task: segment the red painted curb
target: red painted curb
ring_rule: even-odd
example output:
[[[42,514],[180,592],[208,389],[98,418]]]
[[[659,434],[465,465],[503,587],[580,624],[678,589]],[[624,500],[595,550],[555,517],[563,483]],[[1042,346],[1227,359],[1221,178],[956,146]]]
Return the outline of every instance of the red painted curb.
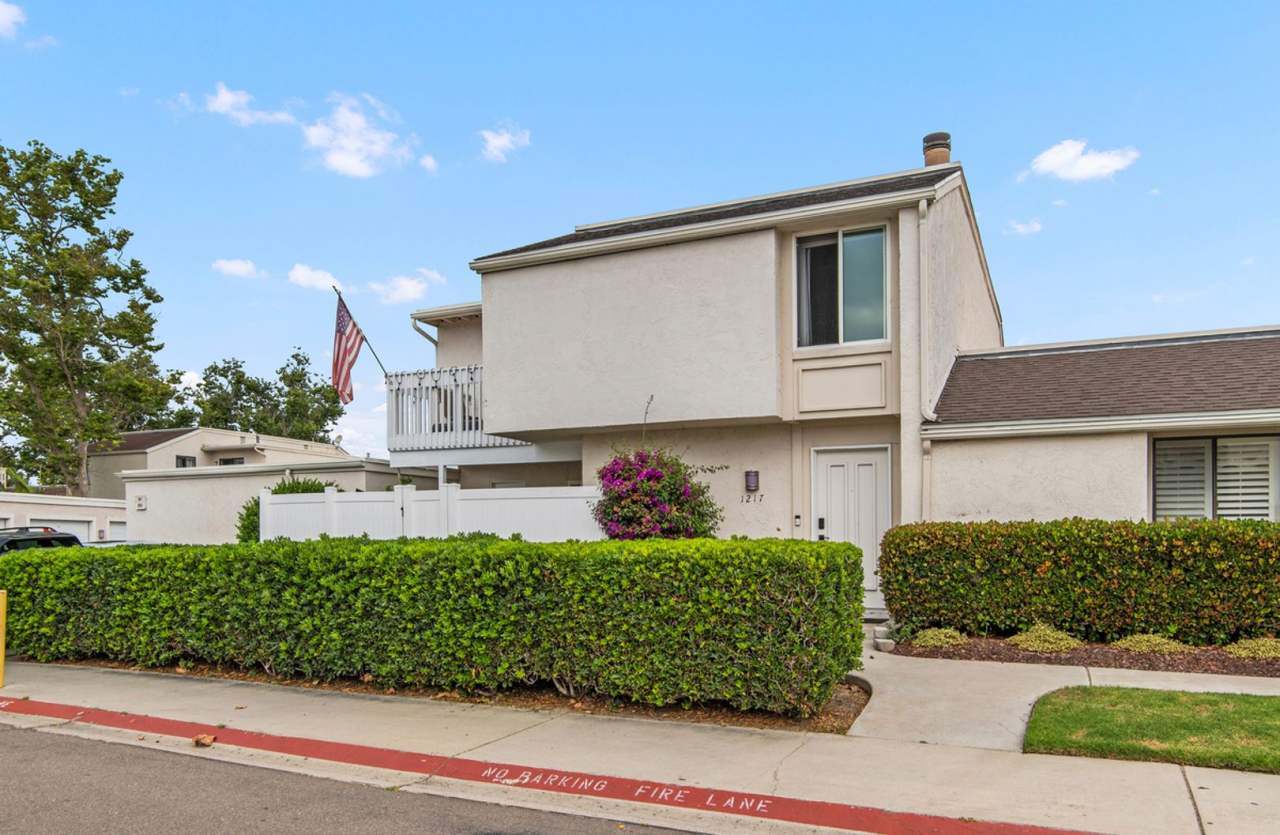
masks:
[[[65,720],[144,733],[187,738],[209,733],[221,744],[328,761],[535,790],[644,803],[888,835],[1062,835],[1073,831],[1019,824],[960,819],[772,795],[746,793],[684,785],[434,755],[346,743],[276,735],[177,720],[33,700],[0,700],[0,711]]]

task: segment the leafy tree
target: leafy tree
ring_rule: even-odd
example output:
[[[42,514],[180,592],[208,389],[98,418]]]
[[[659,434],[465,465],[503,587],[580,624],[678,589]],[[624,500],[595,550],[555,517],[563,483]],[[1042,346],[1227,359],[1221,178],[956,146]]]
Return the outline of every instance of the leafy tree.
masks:
[[[312,370],[309,356],[298,347],[277,371],[275,380],[247,374],[242,360],[232,358],[211,364],[205,369],[201,381],[193,388],[179,395],[184,404],[174,412],[173,422],[179,425],[197,424],[208,427],[225,428],[323,442],[330,442],[330,429],[344,412],[336,392],[327,379]]]
[[[0,421],[18,440],[13,451],[18,468],[46,483],[64,483],[79,495],[88,489],[87,456],[90,446],[117,443],[121,431],[156,425],[165,419],[177,375],[160,373],[153,358],[162,345],[154,340],[154,306],[163,299],[146,281],[146,270],[139,261],[122,256],[132,232],[107,226],[123,174],[107,167],[110,160],[81,150],[63,157],[35,140],[25,150],[0,147]]]

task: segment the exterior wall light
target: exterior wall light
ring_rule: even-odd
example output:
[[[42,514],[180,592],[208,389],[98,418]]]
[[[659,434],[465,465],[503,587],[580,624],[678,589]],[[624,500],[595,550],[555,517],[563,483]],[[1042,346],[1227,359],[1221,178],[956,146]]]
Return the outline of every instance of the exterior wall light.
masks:
[[[745,490],[749,493],[753,493],[759,491],[759,471],[755,470],[745,470]]]

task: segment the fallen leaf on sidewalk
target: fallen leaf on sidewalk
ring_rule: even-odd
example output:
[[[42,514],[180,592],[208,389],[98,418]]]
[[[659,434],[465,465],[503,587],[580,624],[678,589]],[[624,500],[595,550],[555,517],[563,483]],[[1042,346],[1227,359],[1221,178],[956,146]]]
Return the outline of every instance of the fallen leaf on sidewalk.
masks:
[[[200,734],[193,737],[193,742],[196,747],[208,747],[212,746],[216,739],[216,736],[209,734]]]
[[[233,708],[236,710],[242,710],[246,708],[248,706],[244,705],[237,705]]]

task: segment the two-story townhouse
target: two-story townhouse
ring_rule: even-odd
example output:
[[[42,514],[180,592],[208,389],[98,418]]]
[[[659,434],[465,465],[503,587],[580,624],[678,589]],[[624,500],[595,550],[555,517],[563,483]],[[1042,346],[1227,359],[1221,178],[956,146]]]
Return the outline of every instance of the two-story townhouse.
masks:
[[[471,265],[482,277],[482,303],[416,312],[415,327],[438,344],[437,368],[389,377],[388,437],[395,466],[461,465],[463,486],[589,484],[614,447],[667,445],[694,462],[720,468],[706,477],[726,512],[721,534],[852,540],[866,553],[868,606],[880,604],[875,570],[881,536],[890,525],[925,519],[989,519],[1242,517],[1280,519],[1280,327],[1012,347],[1003,346],[1003,325],[964,171],[950,160],[949,135],[926,135],[922,169],[578,227],[573,233],[477,258]]]
[[[439,368],[427,373],[430,385],[475,374],[472,393],[444,384],[414,398],[461,399],[450,427],[482,429],[485,447],[430,451],[406,429],[421,414],[397,380],[390,386],[389,431],[394,465],[469,464],[486,448],[494,465],[518,463],[500,452],[521,449],[530,462],[543,450],[559,450],[559,468],[540,463],[548,482],[590,481],[614,448],[646,443],[670,447],[697,463],[721,468],[707,477],[725,510],[724,534],[851,539],[864,547],[871,570],[882,532],[900,520],[921,518],[921,424],[930,418],[956,352],[1002,345],[1001,321],[963,171],[949,160],[949,137],[933,134],[926,142],[927,166],[912,171],[580,227],[570,234],[476,259],[471,266],[482,276],[482,305],[419,312],[414,319],[437,326]]]

